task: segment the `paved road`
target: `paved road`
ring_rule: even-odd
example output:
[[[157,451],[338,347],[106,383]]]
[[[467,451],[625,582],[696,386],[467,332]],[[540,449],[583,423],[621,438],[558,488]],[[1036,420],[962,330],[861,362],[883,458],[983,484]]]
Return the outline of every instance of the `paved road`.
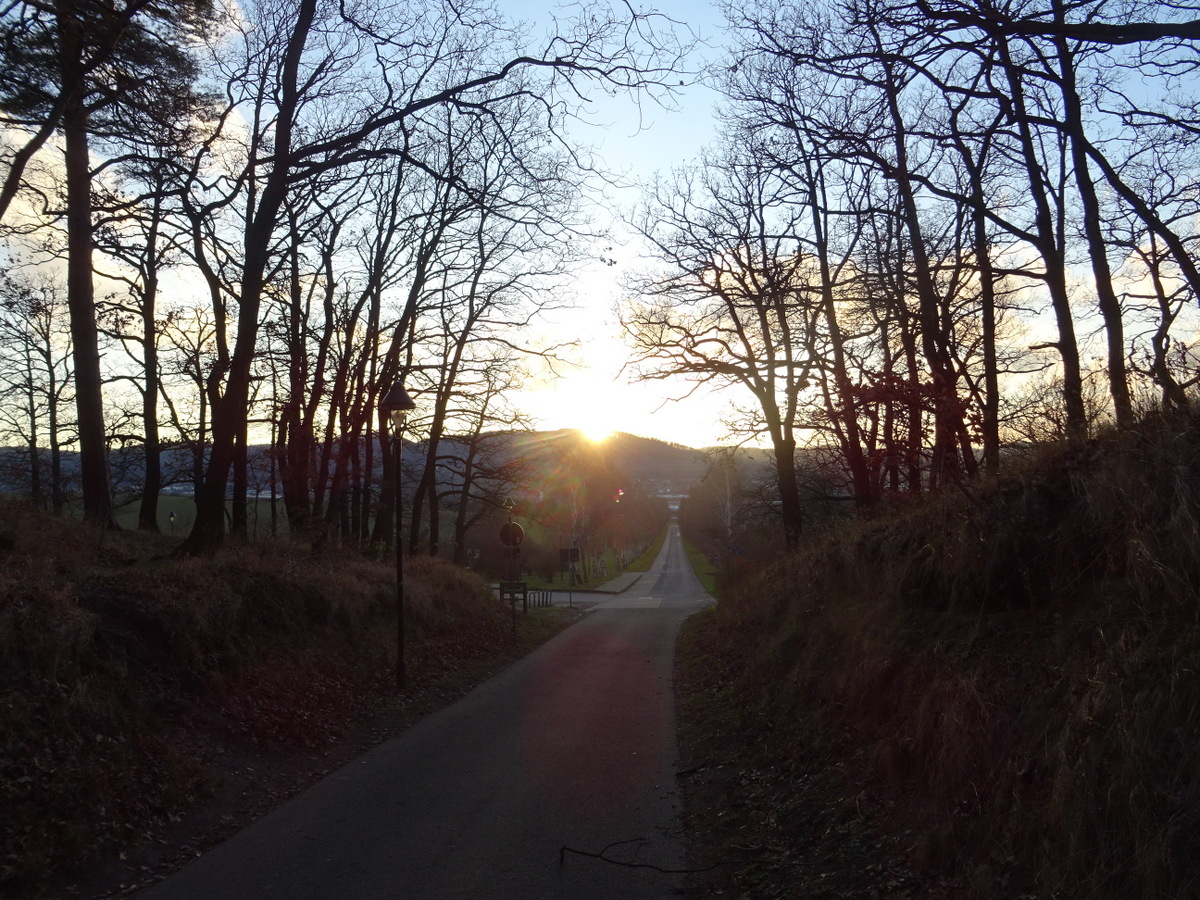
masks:
[[[361,900],[476,900],[483,897],[510,900],[655,900],[679,896],[683,878],[648,868],[625,867],[560,850],[565,846],[626,862],[666,869],[682,869],[684,858],[679,826],[671,671],[675,638],[684,617],[709,602],[684,555],[675,525],[652,569],[625,593],[598,602],[590,615],[456,703],[358,758],[141,896],[142,900]]]

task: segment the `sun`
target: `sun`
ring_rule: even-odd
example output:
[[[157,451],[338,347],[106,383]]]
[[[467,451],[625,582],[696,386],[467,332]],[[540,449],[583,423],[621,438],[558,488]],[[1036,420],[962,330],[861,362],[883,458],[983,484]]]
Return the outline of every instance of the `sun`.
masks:
[[[597,425],[581,428],[580,430],[583,434],[591,443],[598,444],[603,443],[615,435],[615,431],[602,425]]]

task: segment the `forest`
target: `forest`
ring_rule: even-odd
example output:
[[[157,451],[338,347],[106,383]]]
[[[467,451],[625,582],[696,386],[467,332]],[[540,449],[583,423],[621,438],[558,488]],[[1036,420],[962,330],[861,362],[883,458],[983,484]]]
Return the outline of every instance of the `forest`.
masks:
[[[729,425],[733,435],[772,449],[776,507],[789,547],[796,547],[810,511],[834,501],[859,509],[996,474],[1004,462],[1039,444],[1084,444],[1106,426],[1125,431],[1148,410],[1186,407],[1200,372],[1196,351],[1198,173],[1197,9],[1194,4],[1114,4],[1103,0],[1011,2],[763,0],[726,7],[729,50],[711,75],[721,94],[722,135],[702,159],[656,182],[635,224],[660,263],[636,282],[623,316],[640,377],[728,386],[739,398]]]
[[[561,8],[545,34],[507,18],[498,2],[439,0],[13,0],[0,9],[0,477],[34,502],[2,500],[0,620],[5,808],[19,811],[0,833],[0,882],[35,885],[63,861],[123,846],[201,795],[203,753],[172,729],[197,702],[259,741],[329,727],[392,684],[393,614],[405,608],[383,554],[404,533],[413,556],[414,681],[466,667],[480,646],[518,653],[485,580],[462,570],[466,531],[515,516],[546,535],[524,564],[551,567],[563,545],[624,554],[659,532],[684,458],[656,447],[654,474],[636,475],[619,440],[604,454],[575,435],[536,436],[512,399],[522,383],[563,364],[569,349],[538,337],[540,316],[566,306],[581,266],[609,263],[592,193],[604,166],[580,136],[596,100],[668,105],[694,83],[716,90],[721,127],[708,151],[648,183],[626,225],[648,259],[628,276],[620,312],[633,377],[670,391],[713,390],[729,398],[728,443],[678,510],[682,531],[715,558],[719,604],[689,619],[681,650],[681,720],[707,706],[722,745],[678,770],[679,779],[715,779],[716,865],[704,869],[739,896],[786,896],[804,879],[829,896],[865,896],[860,878],[905,878],[903,895],[993,898],[1195,896],[1198,852],[1200,434],[1196,421],[1200,108],[1196,98],[1200,4],[1097,0],[722,0],[725,29],[702,46],[685,24],[631,3],[588,0]],[[253,504],[275,492],[295,546],[243,547]],[[190,534],[156,536],[167,490],[195,496]],[[891,833],[903,869],[879,863],[845,835]],[[115,509],[133,491],[140,530],[111,535]],[[334,542],[366,553],[310,553]]]
[[[3,345],[1,443],[23,451],[25,494],[55,512],[80,502],[86,522],[113,525],[113,461],[121,450],[141,479],[139,526],[157,531],[159,495],[172,483],[192,483],[196,520],[179,553],[209,556],[229,533],[245,534],[252,497],[250,447],[269,446],[270,484],[279,486],[291,534],[335,534],[368,547],[392,543],[397,461],[417,445],[422,456],[405,475],[411,544],[437,544],[439,509],[459,518],[498,509],[517,484],[503,434],[526,425],[509,396],[534,365],[555,366],[564,348],[545,344],[529,326],[537,315],[564,304],[563,276],[592,246],[582,199],[591,159],[569,131],[592,93],[621,93],[650,103],[678,79],[684,47],[659,16],[588,5],[545,36],[512,24],[488,3],[337,3],[283,0],[236,5],[148,0],[46,4],[33,0],[4,7],[0,99],[4,135],[0,168],[0,341]],[[416,406],[405,433],[393,428],[383,402],[394,386],[402,386]],[[63,466],[64,448],[78,455],[78,477]]]
[[[521,480],[501,436],[526,424],[511,395],[536,368],[555,370],[565,349],[538,338],[538,316],[570,303],[563,287],[595,253],[588,195],[601,169],[577,129],[594,95],[668,104],[679,87],[697,79],[720,92],[720,132],[703,156],[653,180],[626,224],[649,250],[649,263],[629,276],[621,314],[636,379],[727,390],[730,440],[769,448],[773,469],[764,502],[791,548],[816,508],[865,508],[998,472],[1004,459],[1041,442],[1085,443],[1105,425],[1125,430],[1147,409],[1184,407],[1200,374],[1195,348],[1197,204],[1196,10],[1191,6],[1052,1],[1000,3],[764,0],[725,8],[724,40],[700,72],[690,29],[651,10],[588,3],[540,37],[485,3],[339,3],[279,0],[237,6],[140,0],[53,5],[15,2],[3,13],[0,337],[1,444],[22,449],[32,499],[58,511],[77,497],[88,522],[112,523],[114,451],[140,456],[140,527],[158,529],[158,497],[169,482],[191,482],[198,514],[180,553],[204,555],[246,528],[252,477],[247,448],[264,444],[292,534],[339,535],[367,547],[387,545],[394,530],[397,447],[416,441],[405,508],[411,545],[436,545],[442,521],[498,509]],[[399,384],[417,404],[402,432],[393,430],[381,402]],[[62,448],[79,452],[78,489],[63,475]],[[189,465],[164,472],[165,452],[186,452]]]

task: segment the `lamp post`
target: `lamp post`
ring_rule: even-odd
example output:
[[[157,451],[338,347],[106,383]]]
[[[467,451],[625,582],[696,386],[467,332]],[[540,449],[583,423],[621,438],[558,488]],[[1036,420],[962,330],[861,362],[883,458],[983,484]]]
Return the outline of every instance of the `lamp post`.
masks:
[[[395,545],[397,624],[397,687],[402,690],[406,686],[404,640],[405,635],[404,618],[404,554],[402,536],[402,500],[401,487],[402,431],[408,412],[414,409],[416,405],[400,383],[396,382],[380,402],[380,410],[392,423],[393,462],[394,466],[393,486],[395,498]]]
[[[513,555],[515,550],[516,544],[510,544],[506,542],[506,548],[505,553],[506,557],[505,574],[506,580],[510,582],[516,580],[514,573]],[[503,505],[508,517],[508,524],[510,525],[514,522],[513,513],[515,505],[511,498],[507,498]]]

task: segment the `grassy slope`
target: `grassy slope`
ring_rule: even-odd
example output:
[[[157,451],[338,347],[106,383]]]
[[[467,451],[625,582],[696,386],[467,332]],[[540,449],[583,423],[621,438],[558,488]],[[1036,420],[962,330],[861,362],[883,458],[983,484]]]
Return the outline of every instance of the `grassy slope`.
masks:
[[[621,574],[631,572],[644,572],[649,570],[661,549],[666,533],[666,530],[623,570],[618,567],[611,549],[606,547],[604,552],[608,567],[607,574],[599,575],[588,581],[578,581],[572,587],[581,590],[590,590],[609,582]],[[535,589],[545,589],[565,591],[568,587],[563,573],[558,573],[555,581],[548,581],[534,573],[525,573],[524,578],[529,587]]]
[[[435,560],[413,559],[406,574],[409,690],[398,696],[394,687],[394,570],[352,554],[308,555],[282,544],[231,548],[215,561],[156,559],[172,541],[130,532],[106,535],[8,502],[0,508],[0,811],[0,894],[34,894],[48,878],[80,865],[81,874],[119,849],[162,835],[189,810],[211,803],[226,829],[309,780],[372,737],[365,724],[380,719],[375,728],[399,728],[457,695],[565,624],[549,609],[521,621],[520,641],[513,645],[510,618],[478,578]],[[237,785],[236,798],[218,798],[221,785]],[[172,840],[194,841],[197,835],[176,835]]]
[[[766,782],[785,812],[748,817],[750,833],[759,835],[753,864],[722,869],[725,888],[761,897],[786,889],[822,897],[819,874],[845,870],[822,862],[821,824],[861,819],[861,840],[877,855],[899,854],[887,896],[930,896],[944,884],[957,897],[1152,898],[1200,894],[1200,621],[1200,429],[1195,421],[1163,420],[1148,422],[1137,434],[1105,439],[1073,453],[1051,451],[1000,482],[875,515],[808,538],[807,550],[724,599],[720,610],[685,625],[685,687],[708,718],[708,735],[737,735],[746,761],[739,777],[727,780],[729,808],[753,807]],[[804,793],[821,780],[830,782],[820,801]],[[735,854],[716,828],[709,843]]]
[[[668,532],[664,529],[653,542],[649,544],[643,552],[628,565],[627,572],[645,572],[649,571],[660,552]]]

